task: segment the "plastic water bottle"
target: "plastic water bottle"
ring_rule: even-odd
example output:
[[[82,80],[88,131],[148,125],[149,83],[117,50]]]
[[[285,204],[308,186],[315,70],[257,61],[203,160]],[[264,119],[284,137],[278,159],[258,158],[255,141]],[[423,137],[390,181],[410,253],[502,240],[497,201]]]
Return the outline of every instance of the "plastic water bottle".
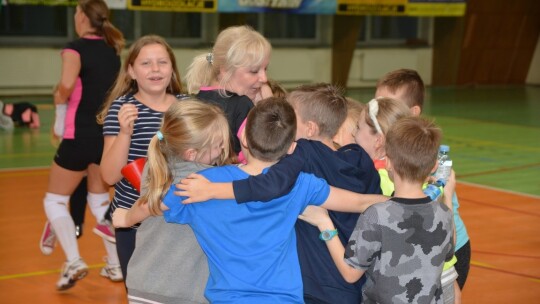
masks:
[[[438,199],[442,193],[443,190],[442,190],[445,185],[445,181],[441,179],[440,179],[435,182],[436,183],[428,184],[426,187],[423,191],[426,196],[431,197],[429,198],[433,201]]]
[[[450,149],[448,145],[440,145],[438,156],[438,160],[439,164],[438,168],[435,174],[435,178],[438,180],[443,180],[445,184],[450,176],[452,168],[452,161],[450,158],[449,153]]]

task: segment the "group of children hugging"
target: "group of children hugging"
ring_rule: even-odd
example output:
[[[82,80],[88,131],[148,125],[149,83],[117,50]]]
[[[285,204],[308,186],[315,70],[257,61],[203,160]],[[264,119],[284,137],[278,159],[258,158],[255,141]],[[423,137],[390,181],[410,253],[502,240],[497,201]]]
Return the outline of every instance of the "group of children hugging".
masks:
[[[469,241],[458,213],[454,173],[447,182],[442,197],[432,200],[424,194],[423,187],[437,167],[437,155],[442,135],[441,130],[430,120],[420,117],[424,98],[424,84],[416,71],[403,69],[388,73],[377,84],[376,97],[366,104],[346,97],[340,88],[327,83],[305,84],[288,92],[266,76],[272,46],[263,36],[248,26],[233,26],[220,31],[211,51],[194,58],[185,75],[187,94],[183,92],[174,52],[163,38],[153,35],[143,36],[133,43],[97,118],[103,126],[104,143],[99,168],[103,180],[115,188],[111,211],[115,232],[116,252],[130,303],[454,303],[460,301],[460,292],[466,280],[470,255]],[[140,158],[146,158],[140,191],[121,173],[122,167]],[[63,289],[70,288],[88,272],[85,263],[65,267]]]
[[[122,97],[112,102],[104,119],[105,149],[102,165],[110,170],[118,158],[106,158],[108,149],[115,149],[107,135],[116,134],[115,142],[125,134],[131,150],[140,135],[151,133],[140,195],[126,205],[123,189],[132,188],[128,179],[116,184],[113,219],[118,246],[124,233],[135,234],[125,273],[128,298],[135,303],[165,302],[169,303],[288,303],[450,303],[455,301],[455,273],[443,276],[443,265],[454,257],[454,227],[451,201],[455,185],[455,176],[448,181],[442,200],[431,201],[422,191],[422,186],[436,168],[441,132],[431,121],[410,114],[421,111],[421,104],[407,105],[405,99],[378,96],[365,105],[345,97],[340,89],[326,83],[302,85],[288,93],[261,95],[260,88],[269,82],[264,74],[270,58],[270,46],[264,37],[246,26],[227,28],[218,36],[212,52],[195,58],[186,75],[190,96],[177,95],[164,112],[162,121],[153,134],[143,125],[144,111],[152,112],[130,92],[118,92]],[[386,76],[403,78],[404,84],[396,91],[409,90],[407,77],[418,75],[413,71],[400,70]],[[150,43],[140,48],[139,57],[149,47],[169,47]],[[136,155],[119,162],[123,164],[143,155]],[[241,151],[244,161],[238,165],[236,157]],[[396,89],[380,85],[381,91]],[[144,36],[138,42],[157,38]]]

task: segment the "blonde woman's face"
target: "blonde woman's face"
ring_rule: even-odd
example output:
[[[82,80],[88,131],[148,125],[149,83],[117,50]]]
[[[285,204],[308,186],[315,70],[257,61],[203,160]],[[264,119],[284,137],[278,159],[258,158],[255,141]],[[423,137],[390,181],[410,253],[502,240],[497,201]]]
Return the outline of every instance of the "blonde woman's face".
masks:
[[[136,81],[138,86],[139,90],[147,94],[159,94],[165,92],[171,81],[173,69],[171,60],[165,46],[158,44],[150,44],[141,48],[139,53],[133,64],[129,66],[128,70],[130,77]]]
[[[269,58],[265,58],[260,66],[250,67],[241,67],[236,69],[232,75],[226,88],[226,89],[239,95],[244,95],[248,97],[253,101],[256,100],[257,95],[260,94],[261,87],[267,82],[267,76],[266,72],[269,62]]]

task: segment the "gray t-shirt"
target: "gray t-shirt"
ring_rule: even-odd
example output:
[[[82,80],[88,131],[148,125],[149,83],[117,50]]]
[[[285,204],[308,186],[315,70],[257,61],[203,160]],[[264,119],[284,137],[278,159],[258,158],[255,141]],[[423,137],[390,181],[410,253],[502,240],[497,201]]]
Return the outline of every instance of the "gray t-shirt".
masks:
[[[207,259],[200,247],[191,228],[187,225],[174,224],[166,223],[162,216],[152,216],[143,221],[137,231],[136,238],[136,246],[127,268],[128,275],[126,281],[126,285],[128,289],[128,298],[139,303],[147,303],[142,299],[165,303],[209,303],[204,296],[204,292],[208,276],[208,270]],[[177,162],[172,169],[175,183],[189,174],[203,169],[207,166],[190,162]],[[146,166],[143,175],[143,181],[146,176]],[[147,189],[142,189],[143,194]]]
[[[363,303],[443,303],[441,283],[441,276],[444,262],[450,260],[453,255],[453,219],[451,211],[443,204],[437,201],[431,201],[428,197],[420,199],[413,199],[393,198],[389,201],[371,206],[360,217],[345,250],[345,262],[355,268],[365,270],[366,282],[363,288]]]

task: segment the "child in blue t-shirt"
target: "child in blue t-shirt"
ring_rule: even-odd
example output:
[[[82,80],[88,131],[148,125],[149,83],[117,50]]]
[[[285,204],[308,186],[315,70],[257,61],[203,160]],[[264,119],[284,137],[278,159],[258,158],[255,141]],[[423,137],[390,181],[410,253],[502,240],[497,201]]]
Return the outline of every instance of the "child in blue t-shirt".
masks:
[[[210,275],[205,294],[210,302],[229,303],[304,303],[302,280],[296,246],[296,235],[293,228],[298,217],[308,205],[322,206],[326,208],[348,212],[363,212],[371,203],[383,201],[385,197],[377,195],[362,195],[336,188],[329,187],[325,180],[306,173],[301,173],[289,194],[265,203],[256,201],[245,204],[239,204],[234,200],[212,200],[199,204],[181,204],[182,198],[175,195],[175,184],[163,198],[164,216],[167,221],[188,224],[192,227],[199,242],[208,259]],[[296,131],[296,119],[293,107],[282,98],[269,98],[258,103],[249,114],[244,135],[241,139],[243,151],[248,161],[244,166],[227,166],[208,169],[199,173],[213,182],[228,182],[241,179],[264,172],[286,154],[291,149]],[[142,219],[129,219],[137,222]],[[336,232],[327,232],[333,236]]]

